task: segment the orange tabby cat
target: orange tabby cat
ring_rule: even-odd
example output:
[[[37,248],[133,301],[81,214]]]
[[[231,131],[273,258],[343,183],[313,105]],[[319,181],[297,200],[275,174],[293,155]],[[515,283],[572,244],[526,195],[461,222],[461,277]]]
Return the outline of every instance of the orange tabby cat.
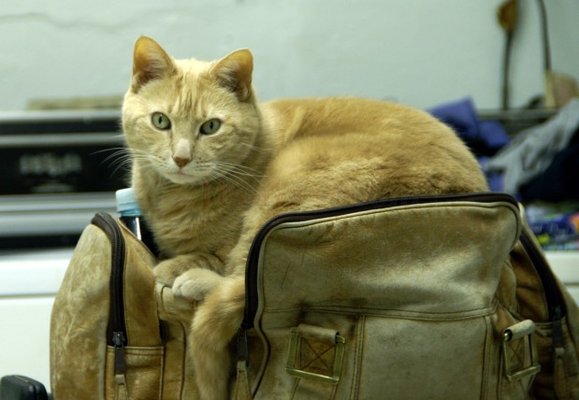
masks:
[[[388,197],[484,191],[487,187],[476,160],[451,130],[426,113],[392,103],[351,98],[327,98],[299,100],[282,100],[258,104],[251,84],[253,60],[249,50],[238,50],[215,62],[173,59],[152,39],[141,37],[135,45],[132,84],[126,95],[123,110],[123,126],[133,160],[133,187],[165,258],[155,269],[157,279],[174,287],[174,292],[199,303],[192,327],[192,352],[199,391],[203,399],[218,400],[228,398],[229,358],[228,344],[239,328],[244,305],[244,267],[250,244],[257,231],[268,219],[282,212],[318,209]]]

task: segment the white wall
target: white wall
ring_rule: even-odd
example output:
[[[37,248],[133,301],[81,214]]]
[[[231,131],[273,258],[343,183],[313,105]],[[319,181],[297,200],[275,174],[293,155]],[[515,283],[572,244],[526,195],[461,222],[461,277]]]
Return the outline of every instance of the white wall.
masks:
[[[153,36],[177,57],[216,58],[238,47],[251,47],[256,57],[255,84],[262,99],[286,96],[310,96],[344,94],[394,99],[420,107],[426,107],[471,94],[480,108],[499,107],[500,80],[499,76],[503,42],[502,33],[495,19],[495,11],[500,0],[202,0],[176,1],[143,0],[131,2],[111,0],[92,1],[72,0],[4,0],[0,9],[0,110],[24,109],[27,101],[33,98],[114,95],[123,93],[128,85],[133,42],[141,33]],[[542,66],[537,4],[535,0],[521,0],[521,20],[513,54],[513,105],[520,105],[543,90]],[[579,0],[547,0],[550,16],[553,68],[579,78],[578,22]]]

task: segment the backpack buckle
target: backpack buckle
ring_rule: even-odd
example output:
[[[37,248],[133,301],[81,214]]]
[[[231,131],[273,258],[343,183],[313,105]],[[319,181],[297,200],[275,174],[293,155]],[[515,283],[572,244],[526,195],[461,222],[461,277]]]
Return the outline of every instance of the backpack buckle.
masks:
[[[502,354],[505,374],[508,381],[512,381],[536,374],[540,371],[540,366],[537,360],[536,347],[534,341],[533,334],[535,330],[535,324],[530,320],[524,320],[504,330],[502,336]]]
[[[300,326],[291,329],[291,333],[288,352],[288,360],[286,366],[286,372],[292,375],[302,378],[312,379],[332,384],[337,384],[340,379],[344,355],[345,343],[345,338],[336,331],[328,329],[301,324]]]

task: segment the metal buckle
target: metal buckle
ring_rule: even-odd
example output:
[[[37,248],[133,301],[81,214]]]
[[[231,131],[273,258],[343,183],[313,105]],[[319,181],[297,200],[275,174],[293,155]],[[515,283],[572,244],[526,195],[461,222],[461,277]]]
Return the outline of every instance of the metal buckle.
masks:
[[[540,366],[537,360],[536,348],[533,337],[535,326],[531,320],[524,320],[508,328],[503,331],[502,350],[506,378],[511,381],[537,374],[540,370]]]
[[[288,360],[286,366],[286,372],[297,377],[317,380],[327,383],[336,384],[339,382],[342,368],[342,364],[344,356],[345,338],[336,333],[334,343],[323,342],[315,339],[307,339],[302,336],[297,328],[293,328],[291,332],[288,354]],[[308,357],[303,357],[305,348]],[[327,374],[321,372],[329,371]],[[323,368],[318,367],[323,364]]]

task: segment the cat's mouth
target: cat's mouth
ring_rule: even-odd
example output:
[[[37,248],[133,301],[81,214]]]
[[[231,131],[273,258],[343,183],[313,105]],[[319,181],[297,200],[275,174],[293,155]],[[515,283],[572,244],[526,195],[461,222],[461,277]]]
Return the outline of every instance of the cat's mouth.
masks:
[[[187,169],[180,168],[170,171],[165,171],[164,176],[168,179],[174,183],[182,185],[200,185],[205,184],[211,181],[215,178],[214,174],[211,169],[207,168],[198,169],[191,171]]]

